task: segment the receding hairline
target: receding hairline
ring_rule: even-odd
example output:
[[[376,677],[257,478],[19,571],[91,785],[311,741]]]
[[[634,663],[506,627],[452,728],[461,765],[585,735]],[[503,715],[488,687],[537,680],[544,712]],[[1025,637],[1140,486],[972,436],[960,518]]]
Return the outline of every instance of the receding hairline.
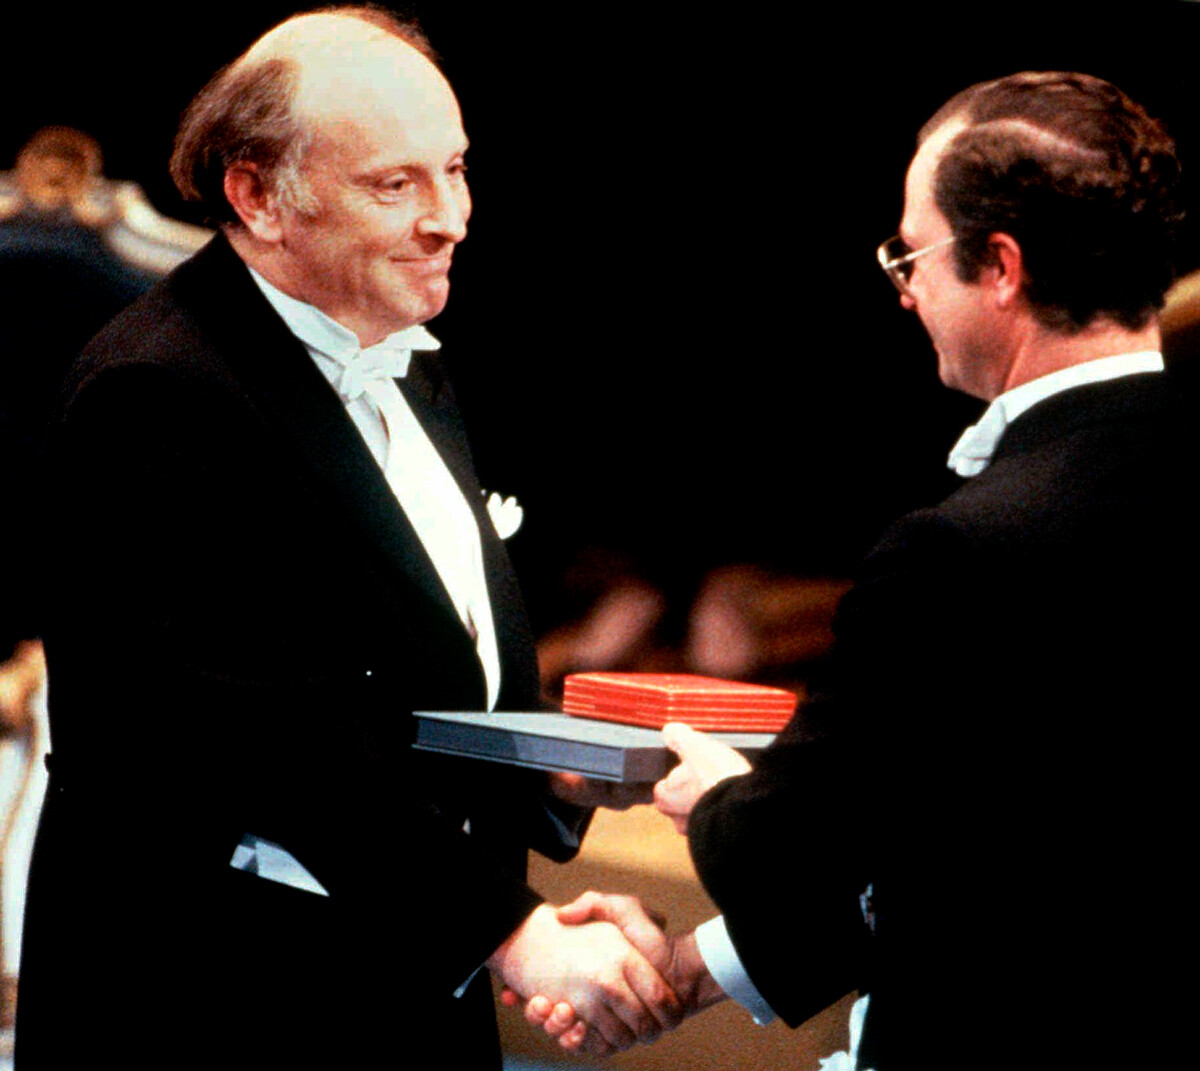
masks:
[[[336,106],[342,94],[328,92],[330,82],[336,81],[339,91],[355,84],[370,90],[373,80],[364,70],[364,58],[374,54],[398,71],[405,68],[415,76],[430,74],[453,96],[453,92],[437,65],[436,57],[418,29],[414,41],[405,36],[407,26],[384,15],[372,19],[373,11],[352,9],[302,13],[287,20],[260,37],[233,65],[233,72],[271,63],[281,63],[287,70],[292,84],[290,108],[295,121],[304,128],[326,108]]]
[[[1032,158],[1045,153],[1045,158],[1073,156],[1081,160],[1090,157],[1100,163],[1106,158],[1103,150],[1084,145],[1080,141],[1046,128],[1027,118],[1012,116],[980,120],[973,119],[968,108],[962,108],[951,113],[935,124],[931,121],[923,126],[918,136],[918,150],[947,127],[958,126],[958,130],[946,139],[939,154],[939,159],[952,152],[956,142],[967,137],[990,136],[1005,140],[1026,150]]]
[[[184,198],[204,204],[219,223],[238,222],[223,188],[229,167],[246,161],[258,167],[265,183],[296,208],[313,205],[301,169],[328,112],[323,106],[371,95],[388,82],[389,68],[408,80],[420,99],[443,89],[457,111],[457,100],[440,70],[438,57],[418,24],[371,5],[343,5],[299,14],[271,29],[213,77],[195,97],[182,117],[170,163],[171,176]]]

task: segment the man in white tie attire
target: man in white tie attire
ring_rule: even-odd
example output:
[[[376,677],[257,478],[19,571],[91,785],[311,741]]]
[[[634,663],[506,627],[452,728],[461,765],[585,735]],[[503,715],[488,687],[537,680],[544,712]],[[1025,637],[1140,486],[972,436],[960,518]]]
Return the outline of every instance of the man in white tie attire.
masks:
[[[990,404],[949,456],[964,484],[945,501],[902,517],[883,535],[839,607],[832,664],[777,741],[750,767],[736,752],[681,725],[663,731],[683,762],[655,788],[658,806],[686,830],[698,874],[723,915],[666,942],[631,901],[592,895],[561,913],[565,920],[617,920],[662,969],[690,1011],[730,994],[762,1020],[777,1015],[794,1026],[854,988],[868,993],[852,1018],[854,1049],[834,1066],[885,1071],[932,1068],[1178,1067],[1194,1061],[1193,1043],[1177,1008],[1192,976],[1187,845],[1192,831],[1194,610],[1200,592],[1191,518],[1197,471],[1193,412],[1164,369],[1157,316],[1172,276],[1172,245],[1181,219],[1179,163],[1167,132],[1116,86],[1082,73],[1028,72],[973,86],[948,101],[923,128],[908,172],[900,234],[879,248],[879,262],[930,335],[942,383]],[[570,1046],[586,1035],[569,1008],[538,1000],[526,1010]]]
[[[463,127],[455,97],[418,31],[372,9],[340,9],[293,18],[267,34],[202,90],[182,122],[171,169],[178,186],[221,226],[214,241],[97,336],[73,370],[50,436],[47,467],[49,600],[45,632],[52,692],[51,782],[31,874],[16,1058],[19,1069],[84,1067],[99,1045],[125,1068],[396,1067],[428,1062],[428,1040],[454,1040],[457,1067],[500,1067],[487,966],[523,996],[541,992],[573,1001],[598,1023],[601,1051],[650,1037],[679,1019],[673,992],[612,924],[567,928],[523,881],[526,849],[569,859],[587,822],[587,794],[537,775],[414,754],[412,710],[534,709],[538,688],[533,643],[501,536],[510,534],[515,506],[481,490],[436,339],[424,325],[446,305],[449,268],[470,216]]]

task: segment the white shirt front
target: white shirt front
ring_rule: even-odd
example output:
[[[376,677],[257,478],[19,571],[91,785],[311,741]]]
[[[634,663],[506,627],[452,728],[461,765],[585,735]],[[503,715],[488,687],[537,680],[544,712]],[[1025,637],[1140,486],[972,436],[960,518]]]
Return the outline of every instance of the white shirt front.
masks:
[[[300,341],[339,396],[426,551],[463,624],[474,639],[487,684],[487,710],[494,709],[500,686],[499,654],[485,576],[479,530],[474,515],[459,486],[393,380],[406,375],[413,350],[437,350],[441,344],[420,324],[398,332],[363,350],[355,334],[313,306],[286,295],[252,269],[248,270],[265,297]]]

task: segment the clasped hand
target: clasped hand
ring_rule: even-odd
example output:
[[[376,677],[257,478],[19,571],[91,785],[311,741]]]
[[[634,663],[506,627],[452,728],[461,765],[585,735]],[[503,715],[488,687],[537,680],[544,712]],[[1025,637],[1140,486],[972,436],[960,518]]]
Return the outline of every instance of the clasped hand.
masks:
[[[674,998],[669,1015],[655,1015],[656,1022],[665,1029],[675,1025],[683,1017],[720,1000],[726,996],[708,972],[692,933],[669,938],[634,897],[588,892],[575,901],[556,910],[556,922],[570,926],[614,925],[659,976]],[[660,811],[672,819],[679,833],[686,833],[689,814],[702,794],[722,780],[750,771],[750,763],[737,751],[680,723],[665,726],[663,740],[679,757],[680,763],[654,787],[653,800]],[[525,1017],[569,1050],[582,1049],[599,1057],[625,1045],[614,1040],[611,1023],[594,1022],[585,1008],[566,995],[551,999],[549,987],[523,990],[511,984],[501,997],[510,1006],[525,998]],[[638,1040],[652,1040],[657,1030],[644,1035],[633,1028]],[[633,1027],[629,1017],[621,1020]]]
[[[573,902],[556,909],[557,920],[570,926],[597,925],[597,920],[614,925],[646,959],[659,974],[675,997],[672,1027],[685,1017],[724,998],[724,994],[709,974],[691,933],[669,938],[661,929],[661,920],[652,919],[636,897],[588,891]],[[616,1047],[585,1011],[568,999],[552,1000],[540,991],[526,1002],[525,1016],[528,1021],[559,1041],[562,1047],[572,1051],[581,1049],[597,1056],[607,1056]],[[519,997],[507,989],[501,997],[507,1005],[517,1004]],[[658,1032],[638,1040],[654,1040]]]
[[[582,1047],[595,1055],[606,1055],[613,1050],[626,1048],[638,1041],[651,1041],[663,1030],[675,1027],[684,1015],[678,998],[656,968],[611,921],[595,921],[564,925],[551,905],[540,905],[490,959],[488,964],[515,996],[525,1000],[539,996],[550,1006],[561,1003],[572,1008],[592,1029]]]

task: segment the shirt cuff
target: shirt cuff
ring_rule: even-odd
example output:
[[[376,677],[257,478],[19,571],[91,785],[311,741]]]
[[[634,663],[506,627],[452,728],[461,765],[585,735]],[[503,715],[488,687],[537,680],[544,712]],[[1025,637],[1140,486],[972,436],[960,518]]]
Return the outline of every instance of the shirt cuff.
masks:
[[[697,947],[709,972],[724,992],[747,1010],[757,1025],[767,1025],[775,1019],[776,1015],[750,979],[745,970],[730,938],[722,915],[718,916],[696,927],[695,934]]]

